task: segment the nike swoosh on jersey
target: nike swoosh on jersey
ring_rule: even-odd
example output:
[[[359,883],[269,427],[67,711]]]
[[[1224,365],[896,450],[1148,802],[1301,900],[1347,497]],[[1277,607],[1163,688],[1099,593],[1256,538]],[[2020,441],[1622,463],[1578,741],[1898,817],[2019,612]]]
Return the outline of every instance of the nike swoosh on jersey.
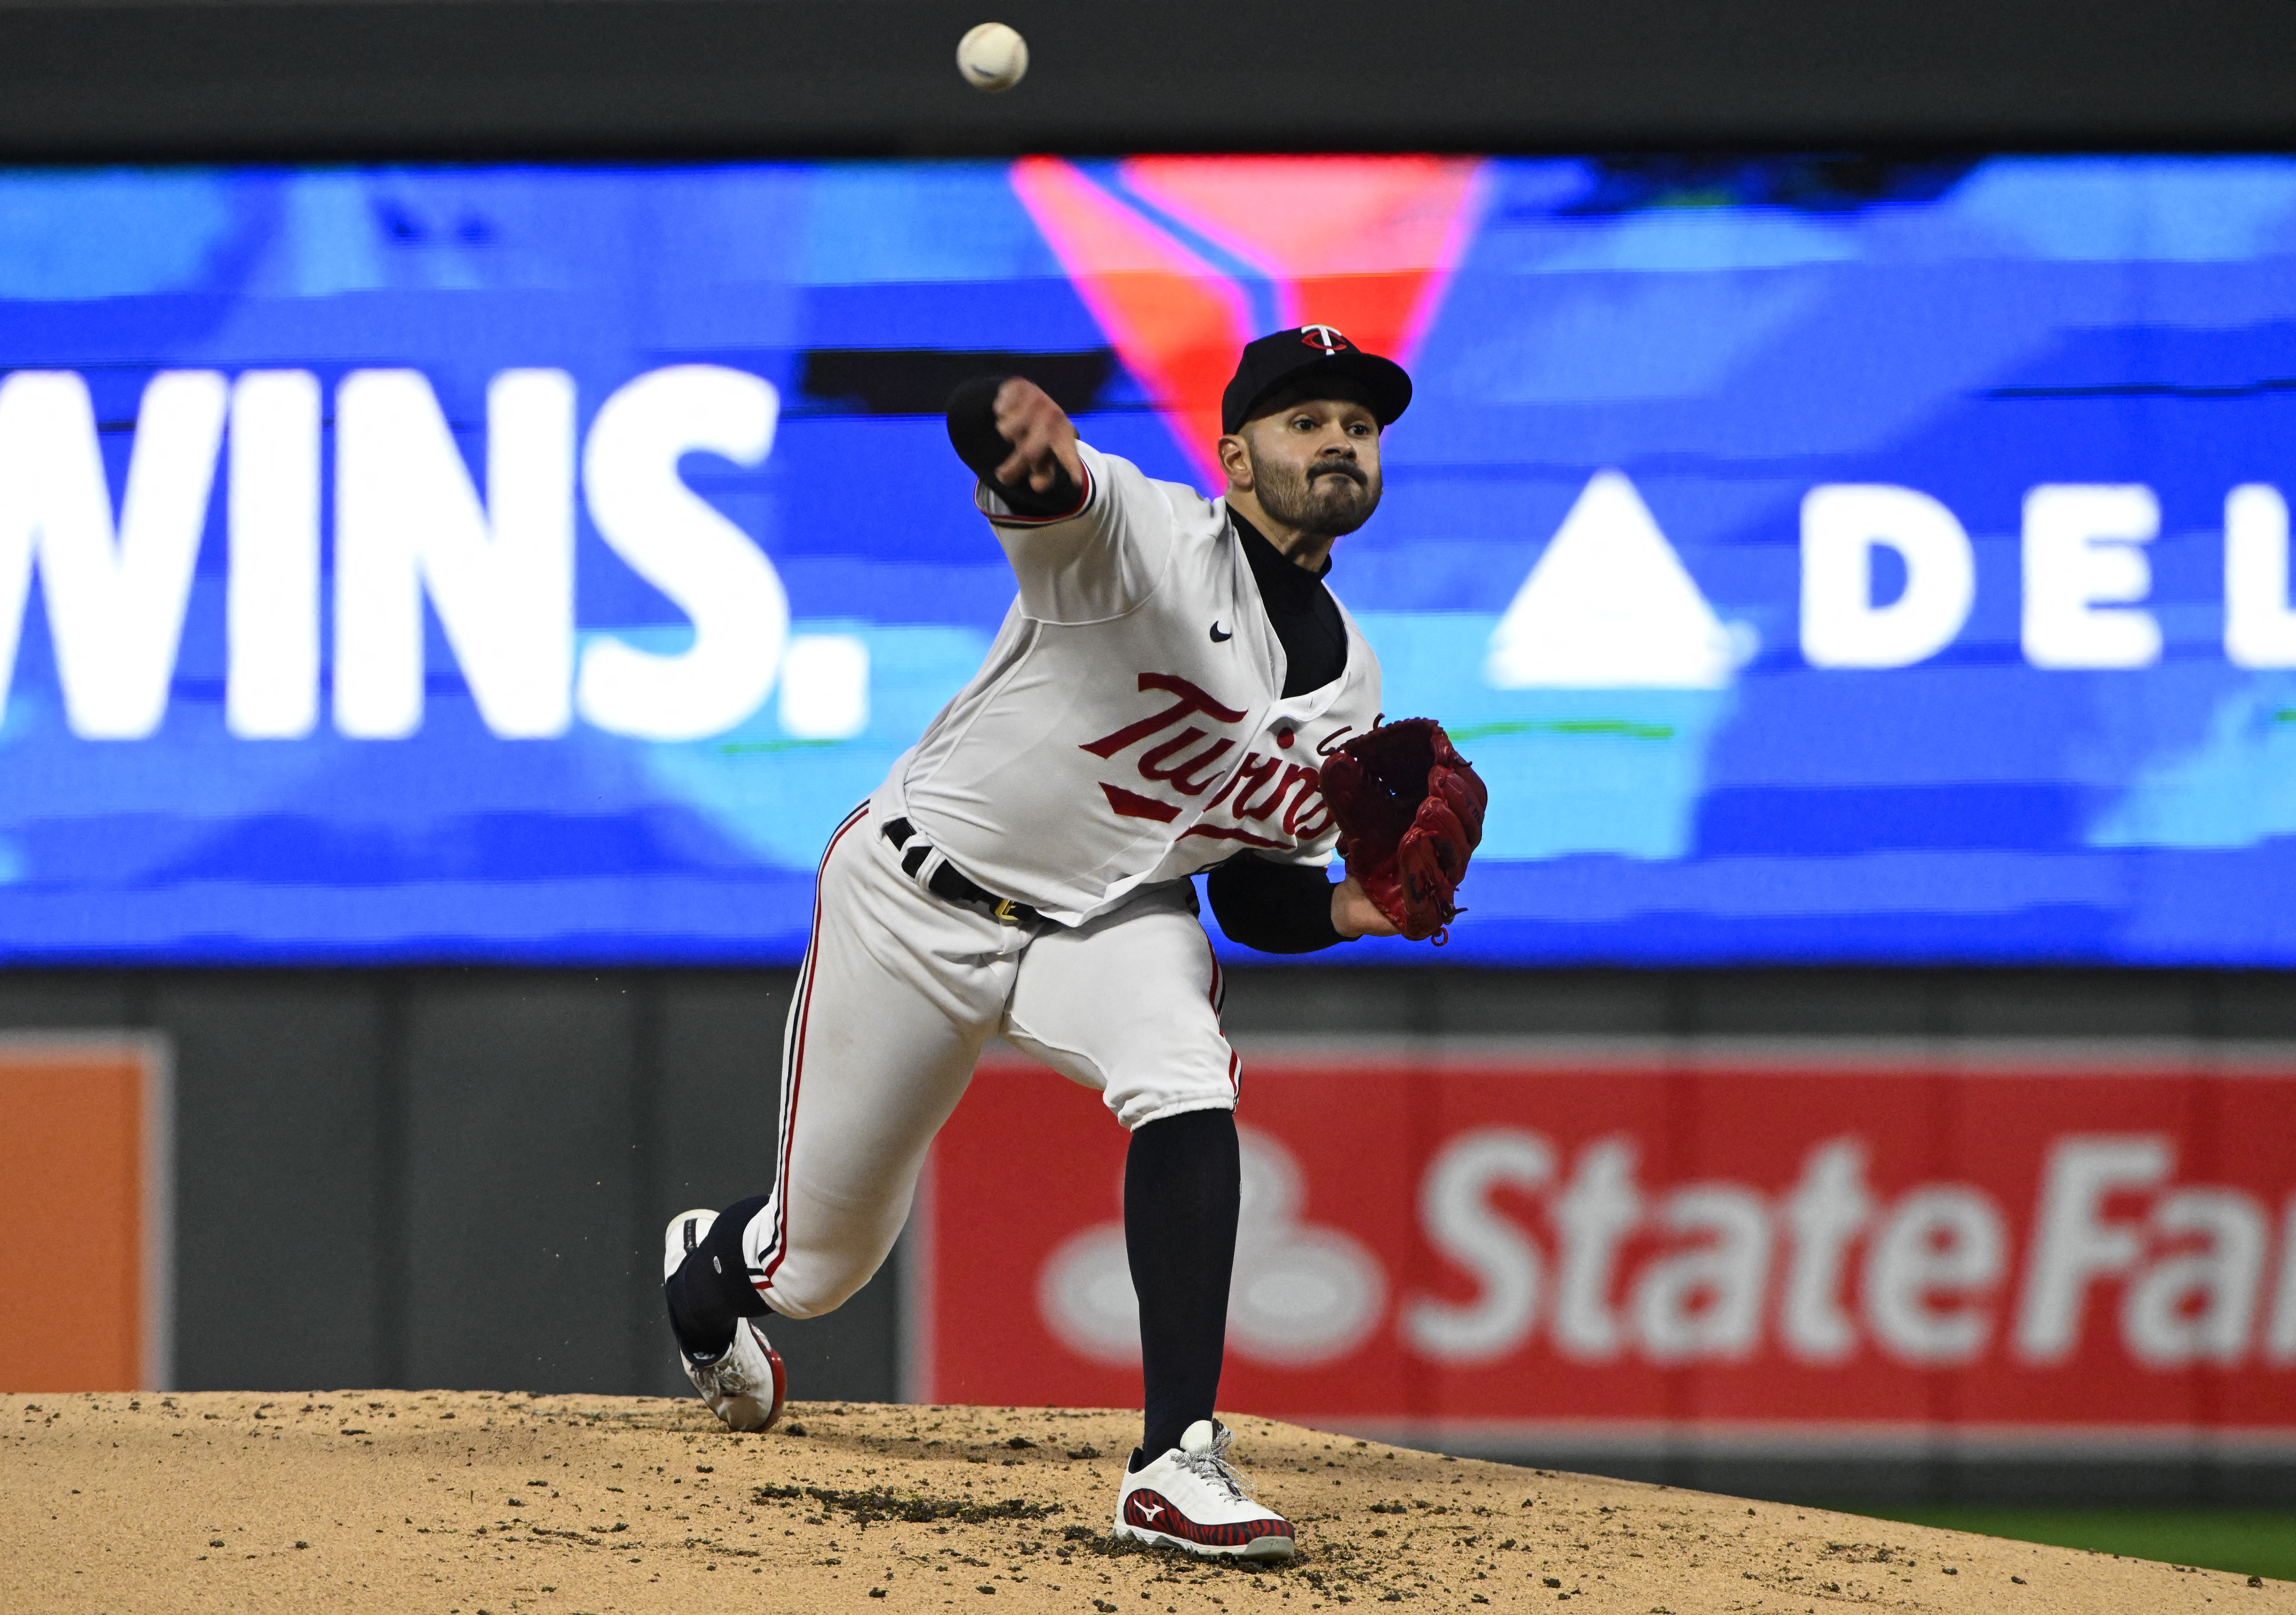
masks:
[[[1210,636],[1212,642],[1217,643],[1226,642],[1233,637],[1232,632],[1223,632],[1216,619],[1210,630]]]

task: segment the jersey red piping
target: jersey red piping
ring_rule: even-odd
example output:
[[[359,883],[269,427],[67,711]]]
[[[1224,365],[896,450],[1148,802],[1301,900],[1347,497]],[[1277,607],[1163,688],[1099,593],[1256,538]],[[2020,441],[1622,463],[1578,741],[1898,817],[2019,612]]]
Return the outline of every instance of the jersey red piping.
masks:
[[[993,525],[1019,528],[1033,528],[1052,525],[1074,520],[1091,504],[1095,486],[1089,464],[1083,464],[1084,480],[1081,497],[1074,509],[1063,513],[1049,516],[1035,517],[983,512]]]
[[[783,1102],[783,1130],[776,1173],[775,1224],[762,1272],[751,1281],[761,1293],[768,1287],[786,1253],[787,1186],[797,1106],[801,1087],[805,1043],[809,1022],[810,997],[818,954],[822,922],[821,887],[830,857],[844,836],[869,815],[866,802],[856,809],[832,835],[817,868],[812,932],[800,982],[797,1027],[789,1053],[789,1078]]]
[[[1216,1028],[1218,1027],[1224,1004],[1224,980],[1221,965],[1210,938],[1207,934],[1204,939],[1211,968],[1211,980],[1208,997],[1214,1011]],[[1233,1094],[1240,1100],[1240,1057],[1231,1045],[1227,1073]]]

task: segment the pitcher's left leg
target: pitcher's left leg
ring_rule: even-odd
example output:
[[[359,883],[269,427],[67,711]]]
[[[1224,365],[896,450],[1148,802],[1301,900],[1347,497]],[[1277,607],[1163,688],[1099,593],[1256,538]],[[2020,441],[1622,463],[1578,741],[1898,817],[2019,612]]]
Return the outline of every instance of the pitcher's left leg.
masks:
[[[1219,1028],[1220,973],[1185,886],[1158,889],[1087,926],[1039,937],[1020,965],[1004,1029],[1009,1039],[1078,1082],[1101,1089],[1106,1103],[1132,1131],[1124,1186],[1128,1262],[1140,1309],[1144,1387],[1144,1443],[1128,1465],[1118,1504],[1118,1533],[1226,1556],[1278,1557],[1292,1551],[1291,1525],[1251,1499],[1225,1457],[1228,1433],[1214,1419],[1240,1202],[1240,1160],[1234,1118],[1240,1068]]]
[[[1222,975],[1185,881],[1145,889],[1119,909],[1074,929],[1049,928],[1033,941],[1017,971],[1003,1029],[1007,1037],[1073,1080],[1101,1091],[1109,1108],[1128,1129],[1189,1111],[1235,1108],[1241,1068],[1219,1026]]]

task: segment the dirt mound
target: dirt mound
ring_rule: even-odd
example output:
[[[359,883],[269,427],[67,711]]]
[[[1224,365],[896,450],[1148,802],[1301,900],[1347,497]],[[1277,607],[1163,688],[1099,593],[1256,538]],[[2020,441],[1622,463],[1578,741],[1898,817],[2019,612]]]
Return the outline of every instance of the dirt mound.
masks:
[[[1849,1603],[1912,1611],[2296,1611],[2296,1586],[1608,1480],[1438,1457],[1241,1417],[1235,1456],[1300,1529],[1301,1554],[1286,1566],[1235,1567],[1113,1546],[1106,1529],[1135,1415],[1095,1411],[799,1404],[783,1430],[760,1438],[727,1435],[695,1401],[474,1393],[332,1392],[308,1395],[0,1396],[0,1609],[29,1614],[259,1608],[455,1615],[931,1610],[980,1604],[984,1615],[1043,1611],[1160,1615],[1290,1614],[1356,1603],[1410,1602],[1438,1610],[1580,1607],[1631,1615],[1807,1611]]]

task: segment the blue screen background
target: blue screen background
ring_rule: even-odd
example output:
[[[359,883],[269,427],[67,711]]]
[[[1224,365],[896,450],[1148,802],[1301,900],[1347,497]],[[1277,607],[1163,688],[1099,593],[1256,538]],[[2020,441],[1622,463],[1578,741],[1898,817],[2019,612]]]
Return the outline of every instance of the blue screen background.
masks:
[[[1715,167],[1497,160],[1480,164],[1409,353],[1417,399],[1387,436],[1387,503],[1340,551],[1331,581],[1382,653],[1390,714],[1441,717],[1492,785],[1492,819],[1447,950],[1366,942],[1320,957],[1357,963],[1619,963],[2018,962],[2284,964],[2296,959],[2296,673],[2238,668],[2223,653],[2223,503],[2228,489],[2296,471],[2296,160],[2018,158],[1912,168],[1848,186],[1792,160]],[[1089,441],[1175,481],[1204,478],[1004,164],[914,162],[692,168],[30,172],[0,175],[0,369],[71,369],[92,391],[115,501],[124,488],[138,399],[159,369],[301,367],[332,386],[358,367],[413,366],[430,378],[472,467],[483,465],[486,384],[506,367],[551,365],[575,377],[583,418],[631,377],[671,364],[725,365],[765,378],[781,395],[779,435],[757,469],[693,456],[684,478],[771,557],[800,634],[840,635],[868,648],[866,726],[839,740],[791,735],[770,699],[737,728],[697,742],[644,742],[576,725],[557,739],[503,740],[481,723],[434,622],[423,726],[408,740],[239,740],[225,729],[224,489],[214,496],[165,724],[143,741],[86,741],[65,726],[39,590],[32,590],[0,742],[0,958],[13,962],[790,963],[802,953],[820,846],[980,660],[1013,590],[938,416],[909,400],[810,390],[873,349],[1102,356],[1080,425]],[[1499,687],[1486,663],[1501,617],[1592,478],[1622,472],[1739,653],[1708,687]],[[1939,499],[1967,529],[1977,562],[1975,607],[1949,645],[1915,666],[1866,672],[1810,667],[1798,642],[1800,500],[1827,482],[1902,484]],[[2042,483],[2147,484],[2161,503],[2148,600],[2165,644],[2154,666],[2100,672],[2037,669],[2019,648],[2021,504]],[[577,555],[579,630],[676,647],[685,619],[602,544],[585,521]],[[1250,261],[1199,242],[1255,321],[1290,312]],[[1120,172],[1074,168],[1128,206]]]

